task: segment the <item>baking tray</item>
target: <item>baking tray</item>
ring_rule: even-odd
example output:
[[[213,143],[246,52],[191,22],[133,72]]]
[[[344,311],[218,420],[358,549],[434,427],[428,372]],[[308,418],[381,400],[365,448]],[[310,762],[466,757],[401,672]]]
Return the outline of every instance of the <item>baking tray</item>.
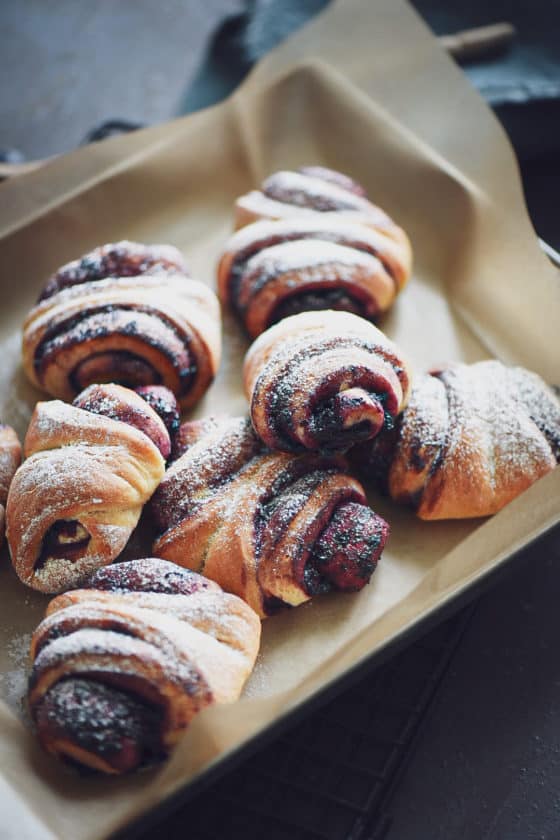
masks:
[[[213,262],[231,227],[232,200],[275,168],[317,161],[352,172],[410,232],[417,255],[415,279],[382,326],[407,349],[421,369],[446,357],[472,360],[493,354],[531,366],[546,376],[556,367],[550,353],[555,275],[539,251],[522,205],[521,191],[511,153],[490,114],[407,11],[400,4],[379,3],[372,29],[370,4],[352,3],[354,26],[361,15],[381,68],[396,57],[386,33],[399,10],[403,67],[393,66],[394,90],[379,89],[374,100],[330,66],[316,61],[278,69],[278,55],[265,76],[256,74],[224,105],[182,120],[79,150],[0,188],[0,250],[5,291],[18,290],[0,313],[1,349],[5,363],[0,372],[0,394],[11,396],[3,416],[23,429],[36,393],[25,383],[18,365],[19,324],[48,271],[97,243],[125,237],[176,243],[189,255],[194,273],[211,282]],[[558,521],[558,475],[552,473],[490,522],[426,525],[374,495],[373,505],[393,523],[393,539],[373,583],[357,597],[328,597],[266,623],[263,653],[245,700],[234,706],[209,709],[199,716],[169,763],[158,771],[109,784],[66,776],[37,750],[23,726],[0,707],[0,733],[3,739],[0,781],[18,794],[1,802],[6,814],[39,814],[40,827],[64,837],[96,837],[122,826],[191,785],[191,793],[260,739],[271,737],[309,702],[339,688],[342,679],[355,678],[366,662],[378,661],[426,620],[502,565]],[[44,598],[23,590],[5,566],[0,572],[5,623],[0,655],[3,678],[14,670],[11,653],[36,624],[44,608]],[[401,120],[392,112],[406,79],[428,85],[434,101],[461,98],[461,111],[453,121],[446,110],[439,118],[439,130],[428,144],[425,125],[413,130],[410,111],[403,107]],[[226,317],[227,351],[219,379],[199,413],[227,408],[233,413],[247,409],[239,387],[239,366],[246,345],[236,325]],[[476,125],[485,142],[475,149],[465,148],[462,118]],[[523,295],[526,275],[532,272],[540,303]],[[344,23],[335,16],[329,27],[339,35]],[[501,303],[500,310],[487,305],[486,296]],[[434,324],[444,331],[436,343]],[[510,312],[520,315],[512,325]]]
[[[218,840],[226,835],[230,840],[266,836],[273,840],[383,840],[391,826],[390,802],[413,752],[417,736],[461,640],[470,623],[481,595],[523,564],[536,564],[546,553],[550,536],[539,540],[483,580],[388,645],[384,652],[370,657],[356,673],[343,677],[291,715],[278,739],[275,726],[223,764],[211,775],[152,811],[150,815],[119,834],[121,840],[148,837],[155,828],[170,838],[180,837],[187,819],[191,840]],[[560,254],[540,238],[540,246],[554,265],[560,268]]]

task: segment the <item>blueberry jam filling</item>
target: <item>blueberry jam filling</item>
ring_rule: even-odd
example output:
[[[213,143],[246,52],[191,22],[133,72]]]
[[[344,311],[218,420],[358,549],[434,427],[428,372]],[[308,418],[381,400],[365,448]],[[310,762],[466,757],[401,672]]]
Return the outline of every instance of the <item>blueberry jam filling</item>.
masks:
[[[49,562],[55,560],[64,560],[70,563],[75,562],[81,558],[90,541],[91,536],[81,523],[75,520],[57,520],[48,530],[43,539],[40,555],[35,565],[35,570],[40,570]]]
[[[308,561],[305,572],[305,583],[312,595],[325,588],[325,580],[333,588],[343,591],[358,591],[366,585],[374,571],[385,544],[388,534],[388,524],[365,505],[350,502],[341,505],[336,509],[329,523],[316,541]]]
[[[272,311],[268,323],[268,327],[287,317],[307,311],[321,311],[327,309],[350,312],[365,318],[365,310],[361,303],[355,299],[345,291],[336,289],[328,290],[324,289],[316,292],[310,291],[288,296]]]
[[[160,759],[164,754],[159,735],[162,719],[162,711],[139,700],[129,693],[87,678],[72,677],[57,683],[50,689],[34,712],[35,722],[43,740],[61,747],[61,742],[70,743],[106,763],[119,772],[127,771]],[[65,758],[83,768],[78,756],[73,757],[71,748],[65,752]]]

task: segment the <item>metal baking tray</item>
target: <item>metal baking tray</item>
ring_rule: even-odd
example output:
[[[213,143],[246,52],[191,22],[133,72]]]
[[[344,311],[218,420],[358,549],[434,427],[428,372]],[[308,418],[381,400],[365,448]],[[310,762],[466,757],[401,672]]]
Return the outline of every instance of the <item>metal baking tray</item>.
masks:
[[[11,261],[21,260],[22,285],[29,298],[35,265],[45,266],[68,249],[68,241],[73,238],[78,249],[93,234],[88,226],[96,222],[95,238],[98,242],[111,238],[111,224],[120,212],[136,212],[135,201],[141,191],[148,210],[153,193],[166,187],[173,197],[171,208],[177,215],[167,219],[171,230],[178,236],[183,209],[182,196],[171,176],[176,170],[176,154],[183,154],[187,124],[181,122],[148,130],[123,139],[100,144],[53,163],[44,171],[24,176],[24,184],[33,184],[34,190],[10,190],[9,183],[4,194],[18,199],[16,209],[27,221],[5,236]],[[297,716],[309,713],[361,676],[365,670],[380,664],[422,630],[457,607],[461,601],[474,597],[482,583],[510,564],[520,550],[553,526],[550,510],[547,519],[528,526],[511,512],[512,534],[519,527],[514,540],[495,555],[486,567],[476,567],[460,578],[440,581],[441,587],[436,596],[429,592],[419,608],[408,614],[400,613],[398,628],[386,633],[385,613],[374,625],[379,635],[373,644],[359,636],[351,640],[340,657],[320,664],[325,667],[321,680],[291,700],[290,706],[271,718],[259,731],[217,758],[212,765],[158,803],[149,817],[143,815],[128,831],[145,830],[150,821],[158,819],[186,796],[192,796],[229,767],[292,724]],[[340,96],[342,91],[362,121],[367,108],[361,96],[354,94],[336,76],[303,69],[278,82],[271,95],[294,96],[299,108],[301,91],[314,102],[316,94]],[[33,202],[47,187],[55,192],[57,176],[75,184],[56,201],[48,194],[38,211]],[[189,118],[188,129],[207,139],[208,122],[215,118],[216,110]],[[207,202],[196,221],[200,237],[204,236],[218,190],[202,197]],[[441,174],[421,144],[417,171],[424,177],[428,161],[433,165],[436,181]],[[368,113],[372,124],[381,128],[394,127],[379,110],[371,109]],[[143,224],[148,230],[149,214],[140,218],[133,232],[140,239]],[[211,165],[211,157],[197,161],[202,177]],[[413,145],[409,135],[402,131],[396,135],[402,145]],[[223,239],[225,229],[214,231],[215,239]],[[155,240],[159,224],[145,238]],[[523,510],[527,505],[514,503],[511,511]],[[527,498],[535,498],[536,487],[529,489]],[[21,393],[26,387],[20,380],[15,383]],[[27,304],[18,298],[18,313]],[[310,613],[298,610],[298,621]],[[268,111],[268,118],[274,120],[275,111]],[[14,376],[11,360],[8,376]],[[32,236],[40,228],[41,237]],[[257,95],[257,106],[264,107]]]

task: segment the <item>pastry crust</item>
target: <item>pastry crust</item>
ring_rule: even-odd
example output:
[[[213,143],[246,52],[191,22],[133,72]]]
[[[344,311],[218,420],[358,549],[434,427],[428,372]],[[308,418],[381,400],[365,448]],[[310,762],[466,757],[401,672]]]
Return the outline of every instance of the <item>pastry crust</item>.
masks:
[[[88,282],[109,277],[134,277],[142,274],[169,273],[176,273],[189,276],[189,269],[179,249],[169,245],[150,245],[125,240],[100,246],[63,266],[49,278],[38,300],[44,300],[62,289]]]
[[[155,258],[134,263],[136,274],[132,275],[122,261],[93,261],[94,268],[88,270],[90,254],[73,264],[87,269],[64,267],[47,285],[47,290],[26,318],[23,329],[23,367],[31,382],[56,397],[69,400],[90,383],[116,381],[131,387],[163,384],[174,393],[183,409],[194,405],[207,390],[219,366],[221,350],[221,328],[218,302],[213,292],[202,283],[178,272],[178,266],[164,271]],[[123,276],[106,277],[102,267],[123,271]],[[157,254],[165,246],[154,246]]]
[[[8,496],[9,488],[14,475],[21,462],[21,444],[15,431],[8,425],[0,424],[0,548],[4,542],[5,526],[5,508]]]
[[[282,170],[271,175],[263,181],[260,190],[254,190],[236,200],[235,208],[235,225],[237,229],[258,220],[267,219],[289,219],[295,217],[312,218],[319,214],[326,220],[335,218],[361,222],[402,243],[408,242],[407,236],[385,212],[368,200],[364,188],[346,175],[324,167],[303,167],[296,171]]]
[[[539,376],[521,368],[509,368],[497,361],[484,361],[472,365],[460,364],[423,376],[415,383],[409,404],[402,417],[394,445],[389,455],[385,479],[388,491],[393,499],[413,506],[420,518],[428,520],[480,517],[496,513],[541,477],[555,468],[560,454],[560,401]],[[362,447],[357,459],[368,461],[371,472],[379,469],[379,448],[386,444],[373,442],[368,453]]]
[[[350,221],[336,215],[315,213],[310,215],[277,221],[259,221],[237,231],[227,243],[218,267],[218,288],[221,301],[232,308],[241,319],[250,336],[255,337],[284,317],[313,309],[334,309],[353,312],[372,321],[389,308],[410,277],[411,267],[411,249],[406,237],[396,239],[359,221]]]
[[[285,319],[262,334],[249,349],[244,362],[244,387],[251,406],[251,418],[255,431],[270,448],[286,451],[318,450],[344,451],[357,442],[373,438],[397,416],[407,403],[410,386],[410,368],[399,348],[372,324],[350,313],[324,311],[302,313]]]
[[[165,461],[155,441],[168,435],[162,421],[145,401],[129,389],[113,386],[92,386],[99,391],[100,408],[112,413],[118,398],[124,405],[125,415],[139,426],[57,401],[39,402],[34,410],[24,445],[26,459],[15,475],[10,488],[6,510],[7,536],[14,569],[24,583],[43,592],[54,593],[79,585],[85,577],[100,566],[110,563],[121,553],[138,521],[143,507],[164,475]]]
[[[235,702],[254,665],[260,641],[260,621],[253,611],[237,597],[222,592],[218,585],[193,573],[152,557],[120,564],[101,570],[85,583],[85,588],[62,595],[50,602],[46,617],[32,636],[31,653],[33,664],[28,695],[29,707],[43,748],[55,755],[109,774],[121,773],[164,757],[175,745],[194,716],[208,704]]]
[[[154,554],[200,572],[219,583],[224,589],[242,597],[262,618],[286,606],[295,606],[309,600],[313,595],[336,589],[356,592],[369,581],[387,538],[388,525],[366,506],[362,485],[345,473],[345,462],[339,457],[297,456],[268,451],[243,417],[219,421],[184,424],[188,429],[182,437],[184,454],[169,468],[152,501],[151,510],[161,535],[154,545]]]

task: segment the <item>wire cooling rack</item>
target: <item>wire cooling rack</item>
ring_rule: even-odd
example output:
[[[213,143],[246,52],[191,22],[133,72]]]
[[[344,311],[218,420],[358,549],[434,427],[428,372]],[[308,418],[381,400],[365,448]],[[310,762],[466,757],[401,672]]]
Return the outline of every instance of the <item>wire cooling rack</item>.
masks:
[[[157,825],[144,837],[164,837],[171,840],[257,840],[381,840],[391,824],[387,808],[393,788],[409,757],[417,729],[435,694],[473,610],[469,607],[436,628],[323,707],[314,711],[307,717]]]

